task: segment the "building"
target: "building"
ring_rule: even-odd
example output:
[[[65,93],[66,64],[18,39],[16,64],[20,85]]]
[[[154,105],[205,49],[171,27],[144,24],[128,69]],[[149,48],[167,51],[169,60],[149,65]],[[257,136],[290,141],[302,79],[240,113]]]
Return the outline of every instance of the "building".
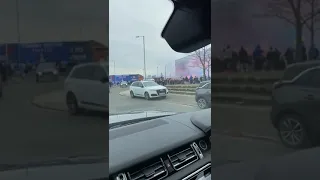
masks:
[[[78,41],[76,42],[51,42],[29,43],[19,43],[21,44],[14,43],[4,44],[0,44],[0,56],[6,56],[9,62],[14,63],[38,64],[40,61],[53,62],[62,62],[74,64],[85,62],[90,62],[104,60],[108,60],[108,47],[96,41]]]

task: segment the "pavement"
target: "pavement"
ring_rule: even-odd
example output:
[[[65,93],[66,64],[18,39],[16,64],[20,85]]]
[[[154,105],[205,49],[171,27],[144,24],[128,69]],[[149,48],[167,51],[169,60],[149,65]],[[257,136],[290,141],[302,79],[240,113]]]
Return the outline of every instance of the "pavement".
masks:
[[[31,161],[50,160],[62,157],[90,155],[102,156],[106,156],[108,151],[107,146],[108,138],[108,124],[107,120],[96,114],[88,114],[81,116],[71,116],[66,112],[39,108],[31,103],[36,99],[41,99],[39,95],[49,93],[53,91],[59,91],[63,86],[63,79],[58,82],[50,82],[36,83],[34,76],[29,75],[18,83],[11,81],[4,87],[4,96],[0,100],[0,139],[1,143],[0,154],[1,164],[26,163]]]

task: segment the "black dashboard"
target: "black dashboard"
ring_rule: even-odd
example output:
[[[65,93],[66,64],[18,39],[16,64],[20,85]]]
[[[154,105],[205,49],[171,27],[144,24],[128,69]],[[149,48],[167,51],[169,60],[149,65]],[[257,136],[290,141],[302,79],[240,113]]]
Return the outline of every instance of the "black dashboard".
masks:
[[[111,180],[157,180],[161,179],[170,180],[195,180],[200,178],[204,179],[211,179],[211,144],[210,140],[211,134],[211,109],[207,109],[196,112],[179,114],[175,115],[158,118],[109,130],[109,172]]]

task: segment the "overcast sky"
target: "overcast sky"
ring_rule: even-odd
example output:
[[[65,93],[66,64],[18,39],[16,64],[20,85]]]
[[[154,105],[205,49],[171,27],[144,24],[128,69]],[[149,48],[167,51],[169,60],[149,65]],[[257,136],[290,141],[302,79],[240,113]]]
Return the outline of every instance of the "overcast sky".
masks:
[[[109,7],[110,5],[109,34],[110,39],[109,44],[110,48],[109,52],[110,68],[110,74],[114,74],[114,69],[116,74],[132,74],[137,73],[143,75],[143,47],[142,38],[137,40],[136,36],[145,36],[146,52],[146,63],[147,75],[157,75],[157,65],[158,67],[158,74],[164,73],[165,66],[167,63],[167,77],[171,73],[174,77],[174,61],[187,55],[173,51],[161,36],[161,32],[173,10],[173,4],[168,0],[161,0],[157,1],[153,0],[110,0]],[[114,61],[115,63],[115,70],[114,67]]]
[[[94,40],[107,44],[108,40],[108,2],[105,0],[96,0],[92,1],[84,0],[56,0],[52,1],[46,0],[19,0],[21,42],[42,42],[59,41]],[[1,0],[0,5],[0,22],[1,26],[0,35],[0,43],[17,42],[17,21],[16,0]]]

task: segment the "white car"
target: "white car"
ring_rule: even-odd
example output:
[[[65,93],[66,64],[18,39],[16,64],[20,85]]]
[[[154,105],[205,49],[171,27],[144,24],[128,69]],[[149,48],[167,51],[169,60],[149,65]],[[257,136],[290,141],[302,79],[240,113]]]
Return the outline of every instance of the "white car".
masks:
[[[120,87],[123,88],[124,88],[128,87],[128,82],[127,81],[123,81],[120,83]]]
[[[157,82],[151,81],[136,81],[132,83],[130,87],[130,95],[132,98],[137,97],[143,97],[148,100],[152,98],[160,98],[158,97],[166,98],[166,97],[169,92],[167,88],[156,83]]]
[[[56,64],[51,62],[44,62],[39,64],[36,69],[36,82],[40,82],[40,80],[47,78],[54,79],[52,80],[58,81],[59,79],[59,72],[57,68],[56,69]]]
[[[107,112],[109,104],[109,88],[108,67],[106,63],[85,63],[87,64],[82,64],[74,66],[69,75],[65,81],[64,87],[65,91],[66,102],[68,109],[71,114],[77,114],[83,110],[87,110],[100,111]]]

